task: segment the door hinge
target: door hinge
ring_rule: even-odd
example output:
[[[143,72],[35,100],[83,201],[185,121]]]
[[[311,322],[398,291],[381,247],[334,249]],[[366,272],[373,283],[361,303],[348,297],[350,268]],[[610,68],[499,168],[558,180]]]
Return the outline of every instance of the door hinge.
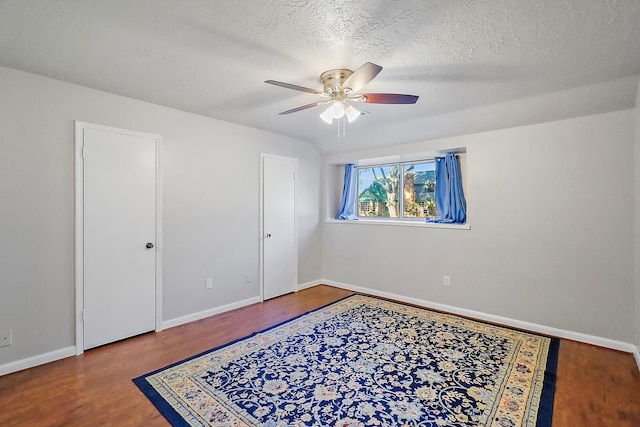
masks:
[[[86,147],[84,146],[82,146],[82,157],[83,159],[86,158]]]
[[[86,310],[82,310],[82,321],[85,322],[86,320]]]

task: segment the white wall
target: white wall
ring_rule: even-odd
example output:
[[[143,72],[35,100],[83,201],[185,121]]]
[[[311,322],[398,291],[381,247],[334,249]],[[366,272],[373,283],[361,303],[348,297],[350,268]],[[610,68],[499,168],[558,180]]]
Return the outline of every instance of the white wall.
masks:
[[[261,151],[299,158],[299,281],[303,283],[321,277],[319,223],[320,201],[320,156],[310,143],[93,90],[0,67],[0,234],[0,330],[13,330],[13,346],[0,348],[0,365],[74,346],[74,120],[78,120],[163,135],[164,320],[169,320],[258,296],[259,253],[259,163]],[[205,277],[214,277],[214,291],[204,291]],[[245,272],[251,272],[254,282],[244,285]]]
[[[74,345],[74,178],[73,119],[163,135],[164,320],[170,320],[258,296],[258,282],[243,284],[246,271],[258,278],[258,254],[259,152],[266,152],[299,158],[299,283],[323,278],[553,327],[628,342],[640,343],[640,262],[632,254],[640,252],[640,104],[633,110],[327,157],[322,161],[314,148],[306,142],[121,97],[0,67],[0,314],[0,330],[12,329],[14,345],[0,349],[0,366]],[[467,146],[466,173],[470,230],[425,229],[320,223],[320,216],[330,215],[320,194],[321,169],[359,159],[437,150]],[[214,277],[214,292],[204,290],[204,277]],[[441,276],[450,274],[453,286],[444,289]],[[328,198],[334,198],[341,188],[324,188]],[[334,185],[340,176],[332,169]]]
[[[467,146],[466,171],[469,230],[459,230],[332,223],[323,224],[323,277],[329,280],[556,328],[630,343],[634,341],[634,246],[633,227],[634,139],[633,110],[618,112],[374,150],[327,156],[324,160],[326,175],[335,176],[333,166],[360,159]],[[341,188],[326,188],[327,199],[333,200]],[[451,287],[443,287],[443,275],[451,275]]]

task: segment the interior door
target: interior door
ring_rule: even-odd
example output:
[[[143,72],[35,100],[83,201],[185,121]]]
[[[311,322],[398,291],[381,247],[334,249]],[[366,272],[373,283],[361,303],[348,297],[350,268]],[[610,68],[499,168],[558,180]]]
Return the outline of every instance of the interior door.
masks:
[[[263,262],[263,299],[268,299],[294,291],[297,283],[297,247],[296,224],[295,178],[297,163],[297,159],[277,156],[263,155],[262,160],[263,171],[262,180],[263,196],[262,200],[263,222],[262,256]]]
[[[155,262],[157,147],[155,138],[101,129],[84,128],[83,133],[83,297],[83,336],[84,350],[153,330],[156,324],[156,269]]]

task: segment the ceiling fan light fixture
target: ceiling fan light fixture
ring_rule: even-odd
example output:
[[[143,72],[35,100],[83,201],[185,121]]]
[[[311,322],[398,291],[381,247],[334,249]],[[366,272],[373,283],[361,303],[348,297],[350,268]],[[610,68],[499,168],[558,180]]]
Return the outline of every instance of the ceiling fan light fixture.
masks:
[[[332,124],[333,120],[333,116],[331,112],[331,110],[332,106],[330,106],[320,114],[320,118],[325,122],[329,124]]]
[[[388,93],[358,93],[381,72],[382,66],[367,62],[355,71],[347,69],[334,69],[323,72],[320,77],[323,84],[323,91],[288,83],[272,80],[265,80],[266,83],[302,92],[311,93],[319,96],[323,99],[305,105],[281,112],[280,115],[286,115],[305,110],[321,105],[328,105],[319,116],[323,121],[331,125],[336,119],[338,126],[338,138],[345,138],[346,121],[353,122],[361,115],[366,114],[354,108],[351,104],[357,102],[375,104],[415,104],[418,99],[418,95],[411,95]]]
[[[329,108],[329,110],[331,114],[334,119],[341,119],[345,114],[345,107],[342,101],[335,100]]]
[[[350,123],[356,120],[362,113],[351,105],[349,104],[348,104],[345,110],[345,114],[347,118]]]

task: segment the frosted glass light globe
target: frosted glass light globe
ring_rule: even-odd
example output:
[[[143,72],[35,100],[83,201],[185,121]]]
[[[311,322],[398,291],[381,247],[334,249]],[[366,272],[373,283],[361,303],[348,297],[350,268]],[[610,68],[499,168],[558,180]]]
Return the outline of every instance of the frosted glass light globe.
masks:
[[[343,117],[345,113],[345,109],[343,103],[339,101],[336,101],[331,105],[330,110],[333,118],[335,119],[339,119]]]

